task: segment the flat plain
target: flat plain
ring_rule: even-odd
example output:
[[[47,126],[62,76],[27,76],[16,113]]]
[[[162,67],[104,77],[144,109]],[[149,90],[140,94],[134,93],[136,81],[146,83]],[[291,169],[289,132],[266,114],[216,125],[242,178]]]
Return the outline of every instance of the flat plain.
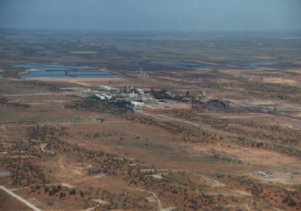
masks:
[[[287,34],[196,34],[188,35],[166,34],[99,34],[60,32],[54,36],[49,32],[0,32],[0,184],[40,210],[301,210],[301,36],[297,39]],[[20,74],[35,70],[28,68],[17,68],[13,65],[23,64],[65,65],[95,67],[95,72],[103,71],[121,74],[121,78],[20,78]],[[28,206],[0,189],[0,210],[31,210]]]

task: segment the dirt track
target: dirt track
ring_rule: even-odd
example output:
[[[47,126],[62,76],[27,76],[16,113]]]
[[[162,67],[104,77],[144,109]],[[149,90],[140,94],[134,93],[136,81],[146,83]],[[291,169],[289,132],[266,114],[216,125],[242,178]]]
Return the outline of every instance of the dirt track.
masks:
[[[38,208],[34,205],[25,199],[17,195],[10,190],[3,186],[0,186],[0,189],[4,191],[10,195],[11,196],[15,198],[30,208],[35,211],[40,211],[42,210]]]

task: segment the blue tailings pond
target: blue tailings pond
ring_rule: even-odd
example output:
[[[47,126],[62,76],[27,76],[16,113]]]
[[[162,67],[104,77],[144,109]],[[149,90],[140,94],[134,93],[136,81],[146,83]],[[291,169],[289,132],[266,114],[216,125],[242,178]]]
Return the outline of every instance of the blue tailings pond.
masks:
[[[27,71],[24,73],[19,74],[19,77],[23,79],[30,78],[114,78],[123,77],[121,74],[101,71],[99,71],[97,67],[80,66],[80,67],[75,66],[59,65],[55,64],[51,65],[47,64],[17,64],[19,65],[14,65],[15,68],[20,69],[24,69]]]
[[[4,170],[0,170],[0,177],[5,177],[10,175],[10,172]]]

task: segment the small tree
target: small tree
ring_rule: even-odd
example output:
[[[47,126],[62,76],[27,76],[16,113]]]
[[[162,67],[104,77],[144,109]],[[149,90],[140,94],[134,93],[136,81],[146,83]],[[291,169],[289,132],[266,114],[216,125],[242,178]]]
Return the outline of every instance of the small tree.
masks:
[[[69,192],[70,195],[75,195],[76,194],[76,190],[75,189],[71,189]]]
[[[66,196],[65,192],[61,191],[63,192],[60,192],[60,199],[66,198],[64,197]]]
[[[83,197],[84,197],[84,192],[82,191],[80,191],[80,196]]]

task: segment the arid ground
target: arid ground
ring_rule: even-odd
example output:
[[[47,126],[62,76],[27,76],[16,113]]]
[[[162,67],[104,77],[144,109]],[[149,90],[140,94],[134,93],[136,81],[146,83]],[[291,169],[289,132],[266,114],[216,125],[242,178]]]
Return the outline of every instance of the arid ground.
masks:
[[[146,37],[143,41],[135,37],[124,41],[109,39],[105,45],[121,46],[117,53],[105,48],[104,58],[96,64],[97,56],[80,58],[82,64],[104,65],[108,71],[123,73],[123,78],[88,78],[56,79],[52,78],[18,79],[19,71],[10,66],[14,61],[13,50],[6,46],[7,54],[1,58],[0,99],[0,188],[0,210],[203,210],[301,210],[301,66],[300,47],[291,43],[273,44],[275,51],[267,42],[256,49],[243,42],[239,43],[242,47],[228,52],[207,46],[201,41],[173,40],[171,46],[181,46],[177,49],[159,45],[164,41]],[[90,101],[86,90],[92,90],[102,86],[121,87],[130,85],[151,93],[167,90],[177,97],[160,99],[165,103],[125,112],[117,106],[110,106],[98,101]],[[41,63],[45,62],[72,63],[79,57],[68,54],[56,59],[52,56],[59,46],[42,53],[26,44],[26,48],[32,49],[31,56],[25,56],[24,47],[14,51],[21,58],[15,63]],[[155,60],[155,51],[165,59],[187,58],[203,64],[196,67],[183,64],[171,65],[142,65],[141,59],[137,62],[132,54],[126,52],[131,44],[136,56],[147,45],[153,45],[154,49],[142,51],[147,60]],[[280,65],[264,66],[244,66],[240,64],[247,59],[282,61]],[[238,62],[229,63],[245,45],[247,45]],[[5,43],[15,43],[17,38],[6,35]],[[200,51],[207,51],[198,58],[198,44]],[[10,191],[25,201],[11,196]],[[206,62],[214,67],[202,67]],[[233,45],[224,41],[225,48]],[[292,48],[291,57],[285,54]],[[192,48],[190,55],[188,45]],[[60,53],[64,55],[65,47]],[[119,55],[118,59],[111,55]]]

